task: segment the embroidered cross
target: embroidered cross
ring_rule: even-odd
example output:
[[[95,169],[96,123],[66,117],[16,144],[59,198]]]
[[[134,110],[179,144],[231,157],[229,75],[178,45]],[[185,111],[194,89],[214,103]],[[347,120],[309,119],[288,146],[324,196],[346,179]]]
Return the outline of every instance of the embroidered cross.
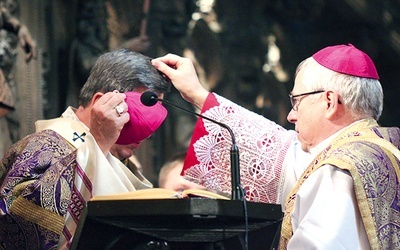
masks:
[[[73,135],[73,140],[74,142],[79,139],[81,139],[82,142],[86,141],[84,139],[84,138],[86,134],[84,131],[81,135],[77,135],[79,134],[76,132],[74,132]]]

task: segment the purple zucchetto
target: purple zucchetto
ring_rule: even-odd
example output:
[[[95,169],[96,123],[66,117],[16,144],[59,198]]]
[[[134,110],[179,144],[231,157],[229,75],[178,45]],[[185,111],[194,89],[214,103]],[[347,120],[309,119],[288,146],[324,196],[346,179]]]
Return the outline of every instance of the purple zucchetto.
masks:
[[[371,58],[367,54],[353,46],[352,43],[348,45],[342,45],[330,46],[323,49],[315,53],[312,57],[321,65],[329,69],[339,73],[360,77],[369,78],[379,80],[379,76],[377,72],[376,68]]]

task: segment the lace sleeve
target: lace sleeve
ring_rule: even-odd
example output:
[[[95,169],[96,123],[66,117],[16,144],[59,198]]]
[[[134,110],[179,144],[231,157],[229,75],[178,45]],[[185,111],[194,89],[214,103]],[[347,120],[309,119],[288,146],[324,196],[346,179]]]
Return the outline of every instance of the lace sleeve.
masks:
[[[202,115],[226,124],[233,130],[239,150],[241,183],[246,192],[246,199],[257,202],[277,203],[282,168],[285,155],[291,143],[296,137],[296,133],[285,129],[279,125],[228,100],[212,92],[207,99],[202,111]],[[184,177],[189,180],[212,189],[227,193],[231,192],[230,156],[231,138],[228,131],[218,125],[200,118],[196,125],[183,170]]]

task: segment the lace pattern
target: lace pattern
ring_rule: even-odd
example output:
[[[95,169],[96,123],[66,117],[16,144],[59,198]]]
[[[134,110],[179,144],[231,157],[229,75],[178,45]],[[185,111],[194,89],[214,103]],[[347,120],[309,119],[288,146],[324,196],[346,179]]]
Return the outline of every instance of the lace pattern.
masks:
[[[284,158],[290,144],[294,140],[296,135],[294,131],[289,131],[277,124],[261,116],[243,108],[222,97],[215,94],[214,95],[219,104],[205,111],[203,115],[227,125],[233,130],[239,150],[240,160],[240,168],[241,184],[245,190],[247,199],[254,202],[277,203],[281,172]],[[198,163],[191,166],[185,170],[184,175],[187,179],[196,182],[209,188],[227,193],[231,192],[230,150],[232,145],[230,134],[226,129],[214,123],[204,120],[204,135],[192,144]],[[198,125],[195,129],[199,129]]]

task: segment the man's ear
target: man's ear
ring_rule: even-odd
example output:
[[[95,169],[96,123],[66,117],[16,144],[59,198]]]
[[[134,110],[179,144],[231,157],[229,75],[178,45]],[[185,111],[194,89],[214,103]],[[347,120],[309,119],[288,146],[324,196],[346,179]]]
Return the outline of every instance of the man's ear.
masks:
[[[326,91],[324,94],[324,99],[325,99],[327,103],[326,110],[326,117],[329,119],[334,119],[339,116],[340,117],[343,112],[343,109],[344,107],[341,100],[340,99],[340,95],[337,93],[333,91]]]
[[[91,100],[91,106],[93,106],[104,94],[105,93],[98,92],[94,94]]]

